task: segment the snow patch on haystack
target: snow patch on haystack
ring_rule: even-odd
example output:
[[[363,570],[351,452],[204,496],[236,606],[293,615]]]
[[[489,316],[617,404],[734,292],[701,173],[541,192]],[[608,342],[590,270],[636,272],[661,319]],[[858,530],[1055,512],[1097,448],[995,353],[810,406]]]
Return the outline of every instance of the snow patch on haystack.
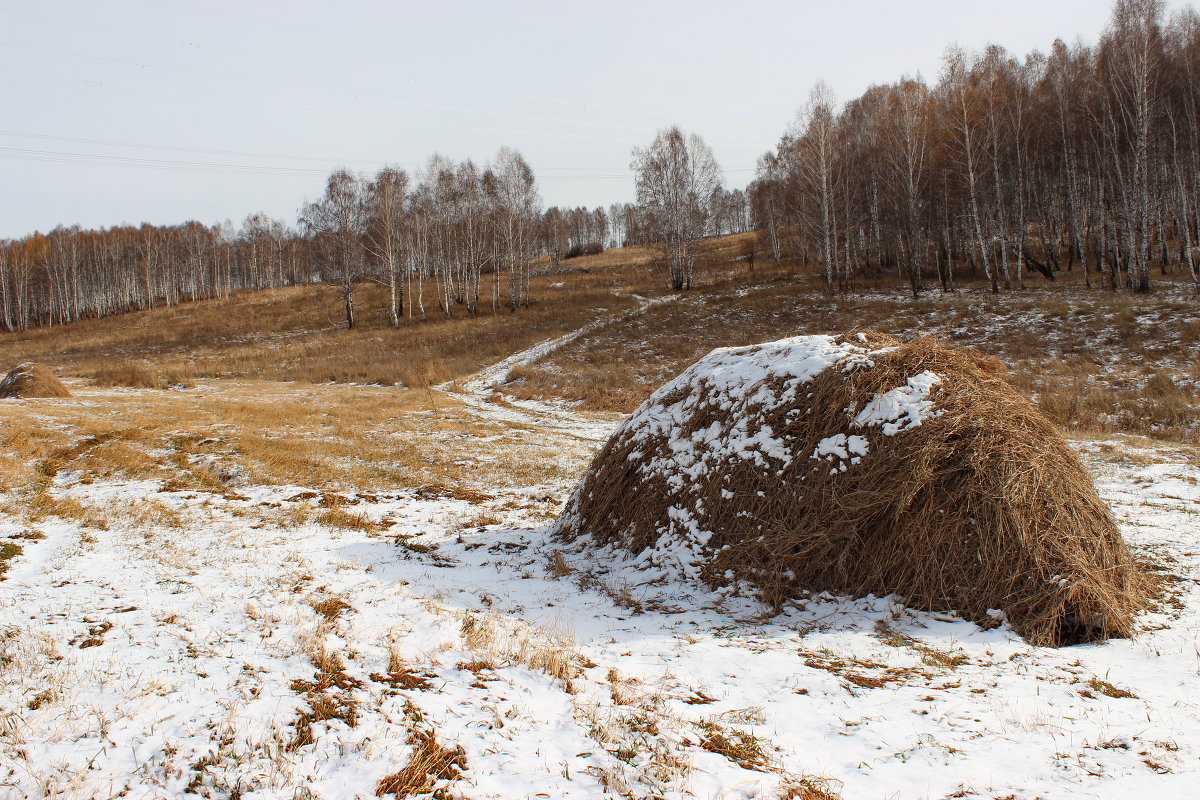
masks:
[[[784,436],[760,420],[766,414],[798,402],[801,389],[823,371],[836,365],[844,370],[872,365],[870,347],[837,341],[833,336],[802,336],[751,346],[716,349],[655,392],[631,417],[620,431],[635,448],[627,455],[631,463],[641,462],[645,455],[637,444],[666,438],[669,454],[652,458],[640,469],[665,478],[672,488],[682,489],[706,475],[713,467],[733,457],[748,460],[764,470],[788,467],[798,455]],[[903,408],[904,395],[877,399],[881,409],[873,415],[892,413],[897,421],[902,413],[915,424],[931,413],[927,387],[924,394]],[[699,412],[713,418],[709,425],[691,431],[691,422]],[[862,437],[855,437],[857,447]]]
[[[926,419],[938,416],[941,412],[936,409],[932,401],[927,399],[934,386],[940,383],[940,378],[934,373],[927,370],[908,379],[905,386],[897,387],[874,397],[854,419],[855,427],[881,426],[884,435],[892,436],[904,430],[918,426]]]

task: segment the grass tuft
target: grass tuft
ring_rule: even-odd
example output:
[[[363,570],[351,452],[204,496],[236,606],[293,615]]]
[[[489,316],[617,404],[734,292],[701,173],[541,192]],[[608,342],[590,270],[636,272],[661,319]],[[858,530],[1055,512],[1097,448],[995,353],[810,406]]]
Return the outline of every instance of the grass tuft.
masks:
[[[1137,695],[1125,689],[1118,687],[1106,680],[1103,680],[1097,677],[1092,677],[1087,683],[1088,687],[1092,690],[1110,698],[1136,698]]]
[[[709,721],[702,721],[695,724],[701,731],[699,746],[704,749],[721,755],[744,769],[755,771],[769,771],[771,759],[762,740],[750,733]]]
[[[377,796],[383,797],[389,795],[402,798],[434,792],[442,784],[456,780],[464,774],[467,768],[466,754],[461,746],[449,747],[439,740],[433,729],[417,727],[410,731],[410,740],[413,750],[406,765],[399,771],[381,779],[376,790]]]

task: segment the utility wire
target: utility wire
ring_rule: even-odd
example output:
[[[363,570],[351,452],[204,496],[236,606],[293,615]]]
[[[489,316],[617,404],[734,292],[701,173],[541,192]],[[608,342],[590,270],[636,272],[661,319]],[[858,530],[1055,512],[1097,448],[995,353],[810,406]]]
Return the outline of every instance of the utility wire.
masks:
[[[220,172],[236,174],[279,175],[290,177],[303,176],[325,176],[329,171],[312,168],[288,167],[247,164],[238,164],[149,158],[24,148],[0,147],[0,158],[8,159],[76,164],[100,164],[130,167]],[[538,180],[628,180],[631,175],[590,175],[559,174],[555,175],[538,175]]]
[[[257,158],[286,161],[306,161],[327,164],[341,164],[358,163],[375,165],[394,164],[410,169],[419,169],[424,165],[411,162],[398,162],[386,159],[354,159],[312,156],[295,156],[259,152],[178,146],[93,138],[67,136],[20,131],[0,130],[0,137],[10,137],[70,143],[204,154]],[[549,172],[563,172],[578,173],[562,177],[625,177],[633,174],[632,170],[620,167],[579,167],[541,167],[534,170],[538,173]],[[722,170],[728,173],[754,171],[754,167],[741,167]]]
[[[379,122],[395,122],[411,126],[441,128],[454,130],[479,131],[520,136],[539,136],[571,140],[604,141],[629,144],[628,138],[580,133],[487,126],[431,120],[420,120],[393,114],[377,114],[338,112],[302,106],[290,106],[248,102],[168,90],[148,90],[136,85],[104,80],[86,79],[20,69],[0,67],[0,72],[6,72],[23,78],[79,90],[81,82],[90,91],[98,90],[128,96],[207,103],[213,105],[266,111],[283,112],[344,119]]]

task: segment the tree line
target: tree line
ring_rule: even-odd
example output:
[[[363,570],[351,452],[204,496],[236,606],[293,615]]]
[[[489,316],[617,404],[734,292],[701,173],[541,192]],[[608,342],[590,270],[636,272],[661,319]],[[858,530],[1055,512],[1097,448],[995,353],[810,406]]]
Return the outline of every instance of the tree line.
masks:
[[[393,325],[434,314],[516,311],[529,305],[532,260],[545,255],[544,270],[556,270],[569,258],[615,246],[650,243],[658,236],[645,209],[629,202],[596,209],[544,207],[532,169],[518,152],[505,146],[490,163],[480,166],[435,155],[416,175],[387,165],[371,177],[338,168],[328,176],[322,196],[302,206],[295,226],[258,212],[241,223],[121,226],[98,230],[63,227],[0,243],[0,330],[19,330],[203,299],[226,299],[233,291],[330,282],[339,288],[347,327],[357,324],[355,288],[368,280],[387,285],[388,315]],[[705,229],[715,233],[746,231],[749,224],[749,199],[736,189],[720,196],[721,211]]]
[[[932,86],[917,76],[874,87],[839,108],[826,85],[817,84],[792,128],[759,160],[756,178],[748,188],[753,218],[776,260],[787,256],[818,267],[831,294],[860,275],[895,272],[919,295],[932,275],[947,292],[954,287],[957,268],[982,277],[994,292],[1020,284],[1031,270],[1051,280],[1060,270],[1082,269],[1088,283],[1150,291],[1152,269],[1181,270],[1200,288],[1196,247],[1200,231],[1200,20],[1193,8],[1182,9],[1165,22],[1161,0],[1116,0],[1108,27],[1095,46],[1055,42],[1048,53],[1033,52],[1020,59],[997,45],[975,54],[953,46],[946,51],[938,80]]]

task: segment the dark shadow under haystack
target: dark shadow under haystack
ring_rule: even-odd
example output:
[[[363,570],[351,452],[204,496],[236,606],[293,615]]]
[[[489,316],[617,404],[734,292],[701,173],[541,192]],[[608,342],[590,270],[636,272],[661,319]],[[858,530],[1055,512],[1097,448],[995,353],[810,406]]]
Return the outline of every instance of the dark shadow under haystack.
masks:
[[[599,452],[555,528],[558,537],[622,546],[650,568],[675,568],[717,586],[741,579],[757,586],[766,600],[778,603],[805,590],[861,595],[897,593],[914,608],[957,611],[986,625],[1002,613],[1030,643],[1053,646],[1130,634],[1134,615],[1147,601],[1147,584],[1081,463],[1052,423],[1004,378],[999,360],[926,337],[906,342],[868,331],[841,337],[805,337],[713,352],[653,394]]]
[[[23,363],[10,370],[0,382],[0,398],[54,398],[71,397],[70,393],[61,381],[55,376],[51,370],[43,365],[32,363]]]

